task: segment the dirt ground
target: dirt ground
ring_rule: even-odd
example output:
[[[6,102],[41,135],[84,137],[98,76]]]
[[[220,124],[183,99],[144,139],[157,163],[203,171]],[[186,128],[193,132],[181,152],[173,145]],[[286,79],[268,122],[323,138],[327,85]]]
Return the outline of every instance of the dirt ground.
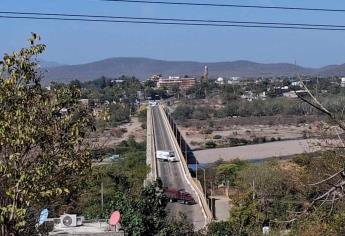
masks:
[[[146,139],[146,130],[143,129],[137,117],[132,117],[131,122],[129,123],[123,124],[115,128],[111,128],[107,129],[100,133],[97,133],[94,138],[94,142],[98,142],[97,143],[106,147],[114,146],[114,145],[118,144],[122,141],[128,139],[131,135],[138,142],[144,142]],[[121,130],[126,130],[126,132],[122,133]]]
[[[205,142],[206,142],[211,140],[216,143],[218,147],[227,147],[231,146],[227,141],[232,138],[241,139],[252,141],[256,138],[261,138],[265,137],[266,142],[288,140],[305,139],[307,138],[316,137],[319,130],[320,122],[311,122],[313,123],[295,124],[262,125],[232,125],[220,127],[210,127],[206,125],[201,127],[197,124],[187,127],[179,125],[179,129],[188,142],[192,149],[205,149]]]
[[[320,150],[320,145],[326,148],[334,146],[339,146],[335,132],[336,126],[329,126],[328,131],[325,131],[322,119],[318,120],[314,117],[306,118],[304,123],[294,122],[300,119],[297,117],[291,117],[291,122],[287,122],[286,118],[282,124],[273,124],[269,121],[275,118],[269,116],[265,122],[263,117],[258,117],[254,123],[252,119],[232,118],[226,120],[222,119],[217,119],[206,121],[192,122],[190,120],[178,126],[183,136],[193,151],[194,155],[199,162],[204,163],[211,163],[220,159],[228,161],[238,158],[244,160],[255,160],[276,157],[284,157],[299,154],[316,152]],[[215,148],[211,148],[206,144],[211,142],[215,144]],[[257,123],[263,121],[261,124]]]

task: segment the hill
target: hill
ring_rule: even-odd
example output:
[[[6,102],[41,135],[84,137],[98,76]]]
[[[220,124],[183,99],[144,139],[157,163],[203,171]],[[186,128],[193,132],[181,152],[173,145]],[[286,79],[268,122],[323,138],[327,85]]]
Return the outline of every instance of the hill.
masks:
[[[112,58],[85,64],[75,65],[69,65],[50,67],[46,67],[45,81],[57,81],[66,82],[75,79],[82,81],[92,80],[102,76],[111,77],[118,77],[122,75],[134,76],[140,79],[145,79],[152,75],[161,74],[164,76],[177,75],[181,76],[186,75],[200,77],[203,73],[205,64],[209,67],[209,74],[210,78],[239,76],[242,77],[259,77],[282,76],[290,76],[298,74],[305,75],[341,75],[345,74],[345,65],[335,66],[329,66],[319,69],[307,68],[286,63],[265,64],[246,61],[222,62],[205,63],[189,61],[168,61],[143,58]]]

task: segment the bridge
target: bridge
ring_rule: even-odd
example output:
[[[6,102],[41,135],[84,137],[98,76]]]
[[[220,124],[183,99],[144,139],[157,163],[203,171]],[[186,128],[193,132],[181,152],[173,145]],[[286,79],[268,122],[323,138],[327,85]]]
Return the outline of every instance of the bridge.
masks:
[[[186,215],[188,219],[192,222],[196,230],[198,230],[206,226],[212,219],[212,214],[207,204],[207,200],[204,195],[201,186],[192,177],[188,169],[186,160],[182,152],[174,135],[174,132],[169,123],[168,118],[161,105],[157,106],[149,106],[147,114],[147,164],[151,167],[151,171],[148,176],[148,181],[156,180],[159,177],[162,181],[164,187],[171,187],[177,189],[184,189],[193,196],[197,203],[193,205],[186,205],[178,203],[168,203],[167,209],[172,217],[178,217],[182,213]],[[155,153],[158,150],[170,150],[174,151],[176,156],[179,160],[178,162],[165,162],[157,161]]]

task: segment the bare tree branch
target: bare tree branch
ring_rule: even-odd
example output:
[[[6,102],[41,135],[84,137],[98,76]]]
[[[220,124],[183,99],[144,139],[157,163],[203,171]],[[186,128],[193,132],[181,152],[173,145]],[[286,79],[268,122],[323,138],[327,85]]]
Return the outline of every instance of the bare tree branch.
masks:
[[[307,87],[299,76],[300,82],[305,90],[312,99],[314,102],[314,103],[306,99],[295,91],[296,95],[303,101],[320,111],[325,114],[335,123],[343,130],[345,131],[345,124],[338,119],[337,120],[336,116],[332,113],[320,103],[317,99],[311,92]]]
[[[345,170],[342,170],[334,174],[327,178],[315,183],[309,184],[309,186],[314,186],[319,185],[334,178],[342,172]]]

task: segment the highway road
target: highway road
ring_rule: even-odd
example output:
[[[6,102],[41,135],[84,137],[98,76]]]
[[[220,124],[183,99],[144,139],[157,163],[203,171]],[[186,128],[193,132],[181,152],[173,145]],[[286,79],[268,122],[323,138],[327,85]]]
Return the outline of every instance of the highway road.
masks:
[[[184,189],[188,192],[192,194],[194,199],[198,202],[198,199],[191,187],[188,184],[183,174],[181,163],[177,162],[165,162],[157,161],[158,169],[158,175],[161,179],[164,187],[170,187],[178,189]],[[173,217],[178,217],[181,212],[186,215],[189,220],[193,223],[196,230],[201,229],[205,223],[205,219],[201,208],[199,204],[189,205],[185,205],[178,203],[169,203],[167,207],[170,215]],[[174,150],[172,143],[165,128],[158,106],[152,108],[154,128],[156,149],[159,150]]]

